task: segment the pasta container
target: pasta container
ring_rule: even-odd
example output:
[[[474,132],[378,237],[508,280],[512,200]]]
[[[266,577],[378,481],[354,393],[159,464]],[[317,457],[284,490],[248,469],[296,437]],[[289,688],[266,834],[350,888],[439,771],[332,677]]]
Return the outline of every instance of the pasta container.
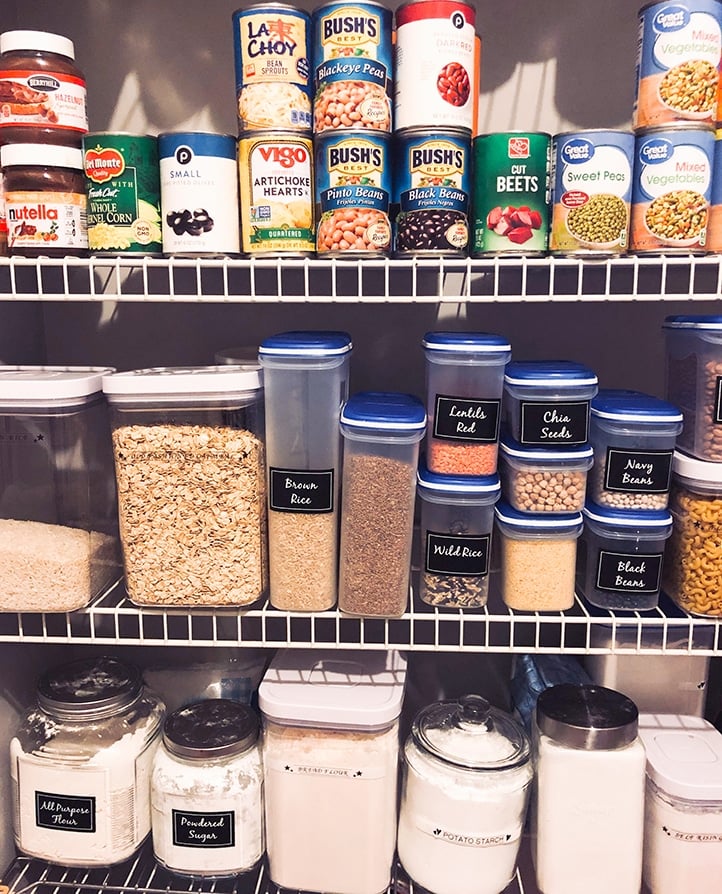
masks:
[[[108,410],[100,382],[111,369],[74,367],[0,366],[0,537],[2,556],[0,563],[0,611],[69,612],[85,606],[120,575],[117,510]]]

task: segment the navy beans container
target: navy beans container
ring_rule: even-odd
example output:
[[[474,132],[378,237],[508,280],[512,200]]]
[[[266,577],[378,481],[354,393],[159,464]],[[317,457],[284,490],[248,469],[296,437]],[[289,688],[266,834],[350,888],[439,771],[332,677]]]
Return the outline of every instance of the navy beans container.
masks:
[[[513,439],[524,445],[549,446],[574,446],[588,442],[590,403],[598,390],[598,377],[592,370],[578,363],[562,360],[511,362],[506,369],[504,379],[504,414],[507,430]]]

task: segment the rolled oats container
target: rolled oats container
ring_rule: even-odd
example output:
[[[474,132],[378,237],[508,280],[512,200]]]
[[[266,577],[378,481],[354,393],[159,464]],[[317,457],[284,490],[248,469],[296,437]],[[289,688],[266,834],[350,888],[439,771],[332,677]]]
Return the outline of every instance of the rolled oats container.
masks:
[[[128,596],[136,604],[231,607],[252,604],[267,591],[267,571],[265,463],[262,378],[258,366],[226,366],[154,368],[112,374],[103,378],[103,389],[110,405],[115,469],[119,495],[120,532]]]

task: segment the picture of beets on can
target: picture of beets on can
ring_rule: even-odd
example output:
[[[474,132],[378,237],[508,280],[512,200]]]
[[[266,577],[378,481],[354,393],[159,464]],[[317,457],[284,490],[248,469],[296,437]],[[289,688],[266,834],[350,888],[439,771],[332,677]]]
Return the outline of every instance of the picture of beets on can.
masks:
[[[470,95],[470,80],[468,72],[459,62],[450,62],[443,67],[437,78],[437,89],[442,99],[453,106],[462,108],[468,100]]]
[[[521,245],[533,238],[533,230],[539,230],[542,225],[542,218],[540,212],[527,206],[516,207],[512,206],[496,206],[489,211],[486,218],[486,228],[498,235],[506,237],[510,242]]]

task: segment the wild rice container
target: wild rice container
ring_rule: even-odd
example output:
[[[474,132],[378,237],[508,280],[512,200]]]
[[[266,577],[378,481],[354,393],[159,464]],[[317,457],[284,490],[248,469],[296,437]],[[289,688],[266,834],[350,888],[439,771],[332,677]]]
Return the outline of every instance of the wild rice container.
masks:
[[[673,129],[655,128],[638,133],[635,142],[634,183],[632,197],[630,250],[638,254],[683,254],[706,251],[708,217],[711,195],[715,135],[711,129],[687,124]]]
[[[553,206],[549,250],[560,255],[581,256],[614,256],[627,251],[629,239],[629,225],[633,178],[634,134],[622,131],[605,130],[585,130],[554,135],[552,142],[552,196]]]

